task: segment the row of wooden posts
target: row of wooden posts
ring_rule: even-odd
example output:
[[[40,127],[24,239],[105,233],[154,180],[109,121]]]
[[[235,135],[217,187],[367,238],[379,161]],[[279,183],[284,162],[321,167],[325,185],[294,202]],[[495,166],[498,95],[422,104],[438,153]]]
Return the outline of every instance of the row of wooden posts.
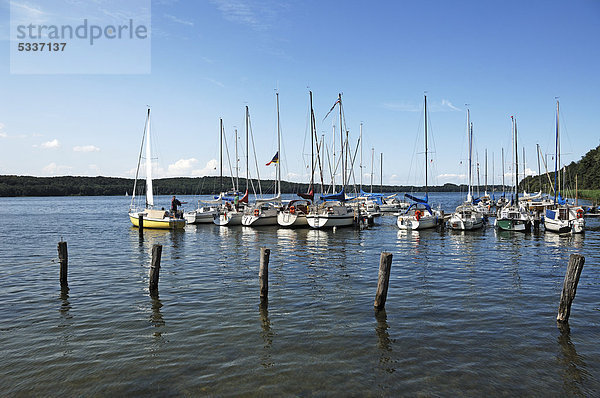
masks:
[[[569,260],[560,300],[557,321],[561,323],[567,323],[570,316],[571,305],[575,297],[577,287],[585,260],[584,256],[577,254],[571,254]],[[386,252],[382,252],[380,257],[379,268],[378,281],[374,304],[375,310],[384,310],[386,302],[392,263],[392,253]],[[268,267],[270,255],[270,248],[260,247],[259,283],[261,304],[265,304],[268,300]],[[158,288],[159,274],[162,251],[162,245],[154,244],[152,248],[152,258],[149,276],[149,290],[151,295],[158,293]],[[67,242],[61,240],[58,244],[58,256],[60,264],[60,282],[62,288],[68,287],[67,275],[68,265],[68,259]]]

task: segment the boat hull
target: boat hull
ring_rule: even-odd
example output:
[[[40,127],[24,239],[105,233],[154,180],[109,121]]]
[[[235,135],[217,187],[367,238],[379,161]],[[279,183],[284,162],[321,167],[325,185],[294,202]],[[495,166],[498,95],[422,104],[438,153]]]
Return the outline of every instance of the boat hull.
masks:
[[[417,220],[415,216],[402,216],[398,216],[397,223],[398,228],[404,230],[420,230],[424,229],[433,228],[437,225],[437,217],[433,216],[422,216]]]
[[[233,226],[242,225],[242,219],[243,213],[235,212],[227,212],[229,213],[216,214],[213,219],[213,224],[220,226]]]
[[[460,217],[456,217],[452,216],[448,222],[448,225],[454,230],[474,230],[482,228],[484,224],[483,218],[468,219],[464,219]]]
[[[308,225],[312,228],[318,229],[338,227],[352,226],[354,222],[353,214],[345,215],[312,215],[310,214],[306,216]]]
[[[278,225],[277,219],[277,215],[265,215],[261,214],[257,216],[253,215],[243,215],[241,222],[242,225],[255,227],[260,226],[271,226]]]
[[[144,217],[143,224],[143,228],[160,229],[183,229],[185,226],[185,219],[176,219],[172,218],[166,219],[158,219],[148,218]],[[137,213],[130,213],[129,216],[131,222],[135,227],[139,227],[139,217]]]
[[[531,222],[522,220],[514,219],[496,219],[495,225],[498,229],[507,231],[526,232],[530,231],[531,227]]]
[[[286,227],[305,227],[309,226],[306,215],[297,213],[293,214],[286,211],[280,211],[277,216],[277,222],[279,226]]]
[[[215,212],[205,212],[201,213],[195,212],[184,213],[184,218],[188,224],[212,224],[215,216],[219,214]]]

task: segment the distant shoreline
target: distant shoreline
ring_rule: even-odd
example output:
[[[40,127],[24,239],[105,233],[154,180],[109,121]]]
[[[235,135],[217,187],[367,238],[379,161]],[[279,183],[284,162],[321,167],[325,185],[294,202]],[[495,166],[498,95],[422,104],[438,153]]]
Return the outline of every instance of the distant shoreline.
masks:
[[[41,197],[64,196],[123,196],[127,194],[132,195],[134,179],[115,177],[105,177],[101,176],[93,177],[72,176],[44,177],[5,175],[0,175],[0,197]],[[232,185],[231,177],[223,177],[221,186],[221,177],[183,177],[154,179],[155,195],[206,195],[217,194],[223,190],[230,189]],[[373,192],[393,193],[412,192],[424,192],[426,187],[373,184]],[[281,181],[282,194],[292,194],[308,191],[309,183],[300,183]],[[466,192],[467,186],[448,183],[440,186],[428,186],[428,192]],[[272,193],[275,185],[275,180],[263,180],[261,184],[263,193]],[[245,179],[240,178],[239,185],[244,191],[246,184]],[[146,181],[138,180],[138,189],[143,189]],[[370,185],[362,185],[366,192],[370,191]],[[501,191],[501,187],[496,185],[496,192]],[[354,191],[354,186],[348,190],[349,194]],[[257,187],[257,180],[250,180]],[[492,190],[490,185],[488,192]]]

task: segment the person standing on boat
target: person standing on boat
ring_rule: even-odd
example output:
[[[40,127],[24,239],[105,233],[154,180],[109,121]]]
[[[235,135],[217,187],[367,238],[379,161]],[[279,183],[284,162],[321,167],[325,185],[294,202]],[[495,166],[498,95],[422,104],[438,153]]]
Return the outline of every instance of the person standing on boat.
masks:
[[[234,207],[236,211],[239,211],[239,196],[237,192],[234,197]]]
[[[171,205],[171,213],[175,216],[177,217],[178,215],[178,207],[187,202],[181,202],[177,199],[175,195],[172,196]]]

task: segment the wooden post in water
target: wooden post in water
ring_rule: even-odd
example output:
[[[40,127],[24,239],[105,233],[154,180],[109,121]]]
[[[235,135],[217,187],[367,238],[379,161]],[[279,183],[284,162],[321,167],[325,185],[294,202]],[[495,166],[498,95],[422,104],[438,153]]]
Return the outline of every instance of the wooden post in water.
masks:
[[[152,250],[152,261],[150,270],[150,274],[149,289],[151,294],[156,294],[158,291],[158,286],[160,265],[161,259],[162,249],[162,245],[154,244]]]
[[[576,254],[571,254],[570,257],[564,281],[558,312],[557,321],[563,323],[567,323],[570,315],[571,305],[575,297],[577,285],[579,281],[580,276],[585,260],[584,256]]]
[[[142,236],[143,236],[144,221],[144,217],[142,212],[141,214],[138,215],[138,219],[139,235]]]
[[[58,256],[60,264],[60,281],[61,287],[66,287],[68,284],[68,280],[67,276],[68,272],[68,257],[67,242],[63,241],[61,237],[61,240],[58,244]]]
[[[382,252],[380,257],[380,261],[378,279],[378,283],[374,305],[376,310],[380,310],[384,309],[387,296],[392,260],[392,253],[386,252]]]
[[[268,268],[270,253],[270,248],[260,247],[260,267],[259,271],[260,289],[260,297],[261,303],[265,303],[268,299]]]

